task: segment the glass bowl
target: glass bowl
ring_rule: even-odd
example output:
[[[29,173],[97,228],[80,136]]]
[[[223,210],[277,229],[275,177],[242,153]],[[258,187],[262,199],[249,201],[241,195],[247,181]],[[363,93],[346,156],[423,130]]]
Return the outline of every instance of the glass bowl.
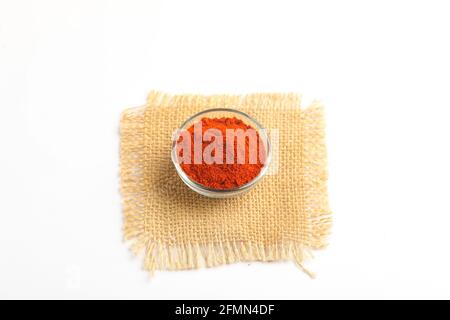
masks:
[[[237,196],[249,191],[256,185],[267,172],[271,159],[271,153],[270,142],[266,131],[255,119],[240,111],[228,108],[216,108],[212,109],[208,109],[193,115],[185,121],[175,133],[173,139],[171,157],[176,170],[182,181],[192,190],[204,196],[212,198],[225,198]],[[216,189],[205,186],[193,180],[186,174],[177,160],[177,150],[176,146],[182,132],[184,131],[195,123],[199,122],[204,117],[214,118],[227,117],[235,117],[241,120],[246,124],[254,128],[257,132],[266,150],[266,159],[260,172],[254,179],[239,187],[227,189]]]

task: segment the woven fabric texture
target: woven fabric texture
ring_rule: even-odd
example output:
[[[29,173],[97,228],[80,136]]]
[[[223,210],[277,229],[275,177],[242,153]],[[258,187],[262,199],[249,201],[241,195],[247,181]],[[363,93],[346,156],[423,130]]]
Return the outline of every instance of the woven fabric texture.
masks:
[[[144,255],[144,268],[152,273],[156,270],[176,270],[215,266],[242,261],[262,261],[293,260],[302,268],[305,259],[310,257],[311,249],[318,249],[325,246],[331,223],[331,219],[327,196],[327,174],[323,111],[322,107],[317,101],[303,110],[300,105],[300,97],[295,94],[278,94],[222,95],[207,96],[197,95],[171,95],[159,92],[150,92],[146,106],[124,110],[120,126],[121,141],[120,162],[121,188],[124,216],[124,238],[130,242],[133,252]],[[221,107],[236,108],[255,118],[266,128],[278,132],[277,169],[262,179],[254,189],[236,198],[220,199],[211,199],[197,194],[188,188],[179,178],[171,161],[172,135],[182,122],[195,113],[207,109]]]

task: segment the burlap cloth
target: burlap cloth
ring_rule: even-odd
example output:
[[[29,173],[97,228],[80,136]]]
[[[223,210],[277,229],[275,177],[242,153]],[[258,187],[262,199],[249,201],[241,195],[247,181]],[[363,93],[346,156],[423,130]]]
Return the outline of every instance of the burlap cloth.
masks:
[[[150,92],[146,106],[124,110],[122,115],[120,129],[121,192],[123,201],[125,239],[130,241],[133,253],[144,253],[144,268],[152,273],[156,270],[176,270],[215,266],[242,261],[262,261],[293,260],[306,271],[303,267],[304,260],[310,256],[310,250],[325,247],[331,223],[330,211],[328,206],[326,181],[327,177],[323,113],[321,105],[316,102],[304,110],[300,108],[300,96],[293,94],[252,94],[243,96],[227,95],[204,96],[198,95],[170,95],[158,92]],[[244,195],[227,199],[210,199],[192,192],[179,178],[171,161],[170,153],[173,132],[190,116],[202,110],[220,107],[231,107],[242,111],[254,117],[268,129],[278,133],[278,156],[273,163],[277,168],[263,178],[256,187]]]

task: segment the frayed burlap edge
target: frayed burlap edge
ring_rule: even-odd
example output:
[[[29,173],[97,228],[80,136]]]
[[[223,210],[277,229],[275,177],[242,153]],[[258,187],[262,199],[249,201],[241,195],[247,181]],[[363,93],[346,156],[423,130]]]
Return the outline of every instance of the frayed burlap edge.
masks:
[[[328,201],[327,186],[327,155],[326,151],[323,106],[318,102],[314,102],[308,107],[302,110],[302,124],[301,122],[303,153],[302,157],[303,179],[303,213],[308,221],[306,231],[306,243],[296,243],[289,241],[274,245],[265,245],[242,242],[231,242],[213,243],[208,245],[188,244],[174,246],[154,241],[145,231],[145,206],[142,195],[136,192],[135,186],[145,184],[143,176],[139,170],[145,167],[144,160],[136,156],[141,150],[145,142],[145,107],[175,107],[187,104],[199,106],[220,106],[224,100],[233,105],[239,105],[243,100],[259,109],[271,104],[281,108],[291,108],[300,103],[300,97],[295,94],[278,94],[264,93],[244,95],[215,95],[211,96],[189,95],[172,95],[152,90],[148,97],[147,104],[141,107],[127,109],[122,113],[120,125],[121,142],[120,147],[120,169],[122,203],[124,215],[124,239],[130,243],[130,248],[135,255],[144,254],[144,269],[153,274],[155,270],[173,270],[194,269],[246,261],[266,261],[289,260],[293,261],[310,276],[315,275],[304,267],[304,261],[312,256],[311,249],[320,249],[326,246],[332,222]]]

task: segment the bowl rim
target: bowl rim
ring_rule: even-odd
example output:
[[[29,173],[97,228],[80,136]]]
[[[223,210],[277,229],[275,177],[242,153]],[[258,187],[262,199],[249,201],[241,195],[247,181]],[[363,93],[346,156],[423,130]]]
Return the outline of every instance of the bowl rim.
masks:
[[[197,188],[214,193],[218,193],[223,194],[232,193],[248,189],[257,183],[267,172],[272,159],[271,158],[271,145],[269,137],[265,128],[253,117],[237,109],[220,107],[222,108],[216,108],[206,109],[195,114],[186,119],[176,131],[173,138],[172,143],[171,158],[177,172],[183,181],[187,184],[193,185]],[[255,128],[259,134],[263,133],[263,138],[266,143],[267,152],[266,160],[263,167],[257,176],[250,181],[236,188],[224,189],[217,189],[208,187],[193,180],[187,175],[176,160],[176,144],[181,131],[194,119],[207,113],[214,112],[222,112],[236,113],[248,119],[255,124],[257,128]]]

